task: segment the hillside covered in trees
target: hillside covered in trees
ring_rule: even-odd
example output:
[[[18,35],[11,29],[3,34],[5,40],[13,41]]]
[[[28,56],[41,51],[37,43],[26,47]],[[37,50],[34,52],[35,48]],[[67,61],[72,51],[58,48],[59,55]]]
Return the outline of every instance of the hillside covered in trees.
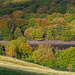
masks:
[[[28,40],[59,40],[66,41],[75,40],[75,1],[73,0],[61,0],[63,1],[59,0],[0,0],[0,40],[9,40],[16,39],[21,36],[25,36]]]
[[[42,45],[44,44],[39,44],[38,47],[31,47],[29,44],[28,40],[34,41],[35,40],[41,41],[46,40],[44,41],[53,40],[70,41],[75,41],[75,0],[0,0],[0,40],[5,40],[9,42],[4,43],[6,44],[2,43],[0,45],[0,55],[4,55],[12,57],[23,60],[24,61],[30,62],[42,65],[53,69],[65,71],[71,71],[75,72],[75,47],[65,48],[67,49],[60,50],[57,48],[55,48],[48,44]]]

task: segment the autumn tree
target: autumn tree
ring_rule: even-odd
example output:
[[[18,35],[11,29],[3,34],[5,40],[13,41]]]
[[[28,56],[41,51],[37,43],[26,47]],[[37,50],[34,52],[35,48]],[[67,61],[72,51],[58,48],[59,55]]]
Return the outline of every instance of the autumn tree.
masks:
[[[22,11],[18,10],[14,11],[11,15],[12,18],[23,18],[24,14]]]
[[[18,39],[10,41],[6,44],[5,51],[5,53],[9,56],[13,57],[17,57],[17,59],[19,55],[20,56],[18,53],[19,47],[21,44],[21,43],[25,43],[26,41],[25,37],[22,36],[18,38]]]
[[[15,41],[12,41],[10,42],[6,45],[5,52],[8,56],[15,57],[16,55],[16,46],[14,44]]]
[[[44,40],[45,32],[44,28],[42,27],[37,28],[39,29],[35,29],[35,39],[38,40]]]
[[[73,26],[75,25],[75,21],[74,19],[71,23],[72,27]]]
[[[24,36],[28,39],[34,39],[35,37],[35,28],[31,27],[30,28],[25,30],[24,32]]]
[[[0,21],[0,28],[5,27],[3,26],[8,26],[8,23],[7,18],[2,18]]]
[[[35,21],[37,25],[37,27],[41,27],[39,26],[43,27],[51,25],[50,24],[47,20],[47,19],[42,18],[44,19],[39,18],[38,17]]]
[[[48,16],[46,17],[48,21],[52,21],[54,18],[54,17],[50,15],[46,15]]]
[[[46,60],[49,59],[47,60],[52,60],[50,59],[54,60],[55,58],[54,54],[50,45],[39,45],[39,48],[33,52],[32,56],[32,60],[36,63],[38,63],[44,65]]]
[[[54,18],[53,21],[54,24],[66,25],[70,24],[69,23],[68,24],[64,18]]]
[[[52,13],[51,15],[52,17],[57,18],[62,17],[63,18],[64,17],[63,14],[59,13]]]
[[[19,47],[18,53],[19,52],[21,58],[27,58],[31,53],[32,55],[33,50],[31,46],[26,44],[27,43],[21,43]]]

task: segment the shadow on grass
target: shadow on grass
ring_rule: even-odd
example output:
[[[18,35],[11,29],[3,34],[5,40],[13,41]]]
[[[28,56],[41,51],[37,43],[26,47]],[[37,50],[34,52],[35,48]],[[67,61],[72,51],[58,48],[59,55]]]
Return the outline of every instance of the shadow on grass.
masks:
[[[0,67],[0,75],[49,75],[47,74],[38,73],[25,71],[20,70],[10,69],[2,67]],[[51,73],[51,75],[52,75],[52,74]],[[53,75],[54,75],[54,74],[53,73]]]

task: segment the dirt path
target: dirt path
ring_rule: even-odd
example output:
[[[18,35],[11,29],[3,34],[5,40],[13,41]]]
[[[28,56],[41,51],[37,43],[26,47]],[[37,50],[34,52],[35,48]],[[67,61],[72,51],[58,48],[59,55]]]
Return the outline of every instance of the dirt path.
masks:
[[[34,45],[41,44],[45,44],[58,45],[75,45],[75,41],[68,41],[70,42],[62,41],[29,41],[28,40],[29,44],[33,45],[36,44]]]
[[[75,47],[75,41],[67,41],[69,42],[65,41],[28,41],[30,45],[36,45],[41,44],[45,44],[58,45],[74,45]],[[7,43],[9,41],[2,41],[4,40],[0,41],[0,45],[2,43]]]

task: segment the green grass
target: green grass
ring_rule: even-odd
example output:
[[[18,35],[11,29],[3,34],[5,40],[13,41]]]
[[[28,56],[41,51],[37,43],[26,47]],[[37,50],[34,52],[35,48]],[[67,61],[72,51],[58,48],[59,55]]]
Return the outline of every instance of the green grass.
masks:
[[[37,73],[33,72],[29,72],[20,70],[8,69],[9,68],[0,67],[0,75],[46,75],[48,74]]]
[[[75,75],[75,72],[61,71],[57,71],[50,68],[49,68],[39,65],[33,63],[27,62],[20,60],[10,57],[4,56],[0,56],[0,75]]]

